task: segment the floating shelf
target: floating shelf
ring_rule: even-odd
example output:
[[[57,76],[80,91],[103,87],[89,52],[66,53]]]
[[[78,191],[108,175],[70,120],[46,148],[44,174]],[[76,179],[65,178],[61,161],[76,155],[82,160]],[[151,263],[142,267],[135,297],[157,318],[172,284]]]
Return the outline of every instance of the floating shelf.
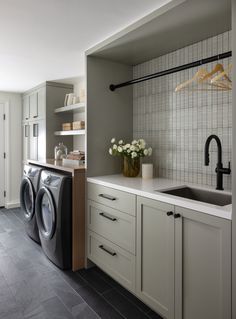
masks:
[[[75,113],[80,113],[85,111],[85,103],[83,102],[84,103],[79,103],[67,106],[62,107],[55,109],[54,113],[62,113],[66,112]]]
[[[58,131],[54,132],[54,135],[60,136],[64,136],[77,135],[85,135],[85,130],[70,130],[68,131]]]

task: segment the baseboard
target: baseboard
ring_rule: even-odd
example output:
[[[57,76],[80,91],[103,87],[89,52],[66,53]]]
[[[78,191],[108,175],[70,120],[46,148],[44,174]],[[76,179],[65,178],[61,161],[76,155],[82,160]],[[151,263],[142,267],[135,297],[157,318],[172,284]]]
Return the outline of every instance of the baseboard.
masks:
[[[7,203],[5,204],[5,208],[8,209],[16,208],[20,207],[20,202],[10,202],[12,203]]]

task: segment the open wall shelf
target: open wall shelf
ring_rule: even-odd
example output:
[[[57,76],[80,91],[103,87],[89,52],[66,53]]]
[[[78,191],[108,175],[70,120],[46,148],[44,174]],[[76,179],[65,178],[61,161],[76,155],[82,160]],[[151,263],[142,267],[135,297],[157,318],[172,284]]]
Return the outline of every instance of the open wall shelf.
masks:
[[[67,106],[62,107],[55,109],[54,113],[62,113],[66,112],[75,113],[80,113],[85,112],[85,103],[83,102],[81,103],[79,103]]]
[[[85,130],[70,130],[68,131],[58,131],[54,132],[54,135],[61,136],[72,136],[81,135],[85,135]]]

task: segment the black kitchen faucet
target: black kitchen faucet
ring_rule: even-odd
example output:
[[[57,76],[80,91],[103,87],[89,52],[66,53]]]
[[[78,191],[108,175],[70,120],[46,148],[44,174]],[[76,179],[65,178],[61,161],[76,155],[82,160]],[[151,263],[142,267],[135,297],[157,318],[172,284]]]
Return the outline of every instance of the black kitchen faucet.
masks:
[[[223,168],[222,159],[222,149],[221,142],[218,136],[214,135],[210,135],[207,139],[205,145],[205,165],[208,166],[209,166],[209,149],[210,143],[214,138],[217,144],[218,154],[218,159],[217,166],[215,170],[217,174],[217,184],[216,189],[219,190],[223,190],[223,174],[230,174],[231,172],[230,165],[230,161],[228,168]]]

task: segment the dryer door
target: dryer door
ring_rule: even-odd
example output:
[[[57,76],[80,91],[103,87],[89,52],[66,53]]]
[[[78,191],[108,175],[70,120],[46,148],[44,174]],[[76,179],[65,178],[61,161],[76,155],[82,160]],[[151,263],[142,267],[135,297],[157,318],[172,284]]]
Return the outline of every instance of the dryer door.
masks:
[[[47,187],[41,187],[37,195],[36,202],[36,215],[39,232],[44,239],[49,240],[52,238],[55,232],[56,226],[56,212],[54,204],[53,198],[50,191]]]
[[[24,177],[21,183],[20,192],[20,197],[21,207],[23,211],[26,221],[30,221],[33,217],[35,209],[35,194],[33,186],[31,181],[28,177]]]

